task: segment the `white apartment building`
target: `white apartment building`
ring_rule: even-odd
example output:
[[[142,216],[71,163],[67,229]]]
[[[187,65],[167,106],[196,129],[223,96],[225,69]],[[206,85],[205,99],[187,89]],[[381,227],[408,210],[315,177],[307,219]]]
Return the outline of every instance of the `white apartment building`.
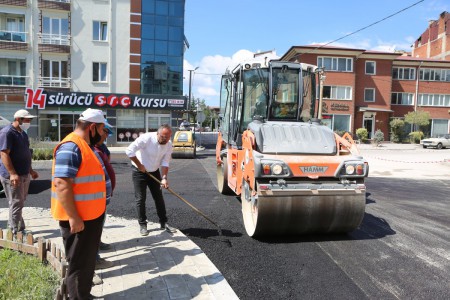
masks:
[[[28,132],[30,137],[50,141],[58,141],[72,131],[80,112],[89,107],[102,109],[109,122],[118,129],[109,144],[133,141],[140,133],[155,129],[162,123],[171,123],[177,111],[185,108],[186,104],[181,90],[174,88],[170,83],[182,73],[178,66],[172,70],[163,56],[146,56],[146,64],[144,69],[141,52],[145,50],[142,35],[142,27],[151,25],[154,18],[175,18],[178,22],[177,32],[181,32],[184,43],[184,0],[159,1],[151,0],[0,0],[0,116],[12,121],[14,112],[24,107],[37,116]],[[174,92],[170,93],[162,91],[156,94],[143,94],[143,80],[147,86],[157,86],[152,75],[162,68],[166,72],[158,72],[159,80],[162,84],[173,88]],[[165,26],[171,30],[168,22],[153,30],[164,31]],[[151,44],[165,43],[164,37],[159,40],[150,40]],[[175,57],[182,60],[183,52]],[[173,13],[175,4],[179,8]]]

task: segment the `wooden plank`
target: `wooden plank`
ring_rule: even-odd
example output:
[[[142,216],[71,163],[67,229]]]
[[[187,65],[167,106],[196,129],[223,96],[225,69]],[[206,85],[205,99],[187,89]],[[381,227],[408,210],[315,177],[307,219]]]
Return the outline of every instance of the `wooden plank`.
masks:
[[[31,233],[27,233],[26,238],[26,243],[29,245],[33,245],[34,243],[34,239],[32,234]]]
[[[38,250],[36,247],[20,243],[14,242],[16,241],[4,240],[0,240],[0,247],[6,248],[37,256],[38,254]]]
[[[45,241],[41,236],[38,240],[38,257],[41,262],[44,262],[46,259],[46,252],[45,245],[46,247]]]
[[[21,231],[17,232],[16,237],[16,241],[20,243],[23,243],[23,233],[24,232]]]
[[[3,239],[3,229],[0,229],[0,239]]]
[[[11,230],[12,229],[8,229],[7,231],[6,238],[7,240],[12,241],[13,239],[13,234]]]

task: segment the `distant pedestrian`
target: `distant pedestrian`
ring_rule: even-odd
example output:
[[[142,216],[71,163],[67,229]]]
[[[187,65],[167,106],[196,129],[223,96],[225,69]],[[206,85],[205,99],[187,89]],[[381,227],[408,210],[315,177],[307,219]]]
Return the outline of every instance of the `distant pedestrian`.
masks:
[[[31,121],[35,116],[31,115],[28,111],[21,109],[14,114],[14,121],[9,125],[0,130],[0,149],[1,153],[0,170],[0,179],[4,188],[4,192],[9,203],[9,218],[8,225],[14,234],[25,230],[25,224],[22,216],[22,212],[29,188],[30,182],[30,174],[33,179],[38,178],[38,173],[32,169],[32,153],[30,149],[30,145],[29,138],[26,132],[30,126]]]
[[[98,249],[100,241],[106,205],[106,200],[112,193],[111,181],[101,159],[95,152],[92,147],[100,141],[103,128],[107,123],[101,110],[90,108],[80,114],[75,130],[67,136],[55,147],[52,171],[51,211],[54,219],[58,220],[63,240],[66,257],[69,263],[66,278],[67,289],[70,299],[88,299],[92,297],[90,294]]]
[[[168,188],[168,181],[167,177],[168,173],[172,150],[172,142],[170,141],[172,130],[170,126],[166,124],[159,127],[158,131],[143,134],[130,144],[126,150],[126,154],[132,160],[132,178],[134,186],[136,206],[138,217],[138,222],[140,225],[140,234],[144,236],[148,235],[146,209],[146,189],[149,188],[155,203],[157,214],[159,218],[160,228],[169,232],[175,232],[177,230],[167,225],[168,217],[167,219],[165,204],[161,187]],[[161,182],[161,185],[149,176],[148,177],[147,171]],[[161,178],[160,167],[162,174]]]

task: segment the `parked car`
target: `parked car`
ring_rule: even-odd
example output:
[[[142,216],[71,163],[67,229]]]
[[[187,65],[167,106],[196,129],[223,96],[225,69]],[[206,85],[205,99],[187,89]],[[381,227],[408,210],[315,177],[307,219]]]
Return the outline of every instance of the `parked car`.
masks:
[[[429,138],[421,140],[420,144],[422,144],[423,148],[434,147],[438,149],[447,148],[445,147],[450,147],[450,134],[446,134],[442,136],[435,138]]]

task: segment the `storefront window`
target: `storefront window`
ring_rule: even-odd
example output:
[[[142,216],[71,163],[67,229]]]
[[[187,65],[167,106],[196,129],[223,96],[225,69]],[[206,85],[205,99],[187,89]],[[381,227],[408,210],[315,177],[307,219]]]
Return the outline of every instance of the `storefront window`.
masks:
[[[40,140],[45,141],[59,141],[58,131],[59,125],[59,118],[57,114],[41,114],[39,117],[39,129],[40,135],[39,133]]]
[[[117,129],[116,127],[117,135],[117,142],[131,142],[135,140],[138,136],[146,132],[145,127],[145,110],[117,110]]]
[[[350,115],[339,115],[336,114],[332,115],[323,115],[322,120],[321,119],[322,124],[330,128],[331,130],[339,132],[341,131],[350,132]]]

